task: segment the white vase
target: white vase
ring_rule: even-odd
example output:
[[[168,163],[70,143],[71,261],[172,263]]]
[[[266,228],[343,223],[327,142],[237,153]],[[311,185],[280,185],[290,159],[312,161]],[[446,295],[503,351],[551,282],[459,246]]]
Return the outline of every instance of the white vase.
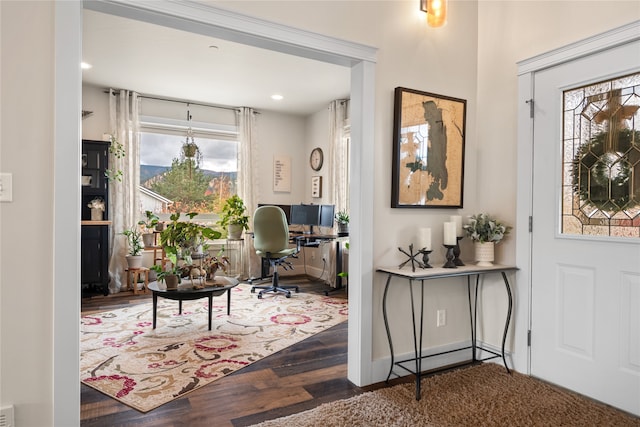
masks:
[[[477,266],[484,267],[489,267],[493,266],[494,256],[495,242],[487,242],[483,243],[479,242],[474,242],[475,250],[475,259],[477,262]]]
[[[240,224],[229,224],[228,227],[228,238],[231,239],[236,240],[241,239],[243,230],[243,226]]]
[[[129,268],[133,269],[140,268],[141,268],[143,263],[143,259],[142,255],[126,255],[126,260]]]

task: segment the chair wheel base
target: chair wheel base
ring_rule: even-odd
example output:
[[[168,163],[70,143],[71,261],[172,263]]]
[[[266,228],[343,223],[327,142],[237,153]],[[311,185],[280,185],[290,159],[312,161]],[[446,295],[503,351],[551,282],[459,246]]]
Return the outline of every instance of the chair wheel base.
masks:
[[[254,293],[256,288],[258,289],[262,289],[258,294],[258,299],[262,299],[263,294],[270,292],[278,293],[283,293],[287,299],[291,297],[291,291],[288,289],[293,289],[297,293],[299,293],[299,286],[287,286],[286,288],[282,287],[255,287],[251,289],[251,292]]]

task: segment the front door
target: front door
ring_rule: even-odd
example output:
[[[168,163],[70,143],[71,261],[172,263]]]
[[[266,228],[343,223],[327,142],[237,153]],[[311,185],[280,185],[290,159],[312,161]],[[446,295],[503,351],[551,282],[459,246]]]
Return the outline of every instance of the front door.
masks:
[[[640,109],[640,42],[633,42],[536,72],[534,76],[534,111],[531,332],[531,374],[640,416]]]

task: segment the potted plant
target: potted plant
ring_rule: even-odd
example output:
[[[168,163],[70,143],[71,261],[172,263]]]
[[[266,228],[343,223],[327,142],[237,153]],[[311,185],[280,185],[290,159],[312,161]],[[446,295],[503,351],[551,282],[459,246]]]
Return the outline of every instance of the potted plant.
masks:
[[[221,211],[220,218],[217,223],[222,227],[228,229],[229,238],[234,239],[240,239],[243,231],[249,229],[249,217],[245,214],[246,208],[242,199],[236,194],[227,199],[224,204]]]
[[[129,268],[138,268],[142,267],[142,251],[143,247],[141,237],[141,231],[135,226],[128,229],[124,230],[122,234],[127,237],[128,250],[128,254],[126,258]]]
[[[99,221],[103,220],[103,213],[106,208],[104,200],[100,197],[96,197],[89,202],[87,206],[90,208],[91,216],[91,221]]]
[[[193,218],[198,215],[196,212],[187,213],[188,221],[180,221],[181,212],[177,212],[170,216],[170,221],[160,235],[161,244],[165,251],[167,257],[175,267],[181,258],[186,264],[192,264],[191,253],[201,250],[207,239],[213,240],[221,237],[221,233],[209,227],[194,222]]]
[[[498,220],[485,213],[481,213],[476,215],[471,216],[469,224],[463,226],[466,236],[470,238],[474,243],[475,247],[475,256],[478,266],[492,266],[494,259],[494,248],[495,244],[501,241],[510,231],[512,227],[505,225]]]
[[[175,264],[170,268],[163,270],[161,265],[154,264],[150,269],[156,273],[156,277],[158,282],[165,282],[168,290],[177,289],[178,284],[181,282],[180,273],[180,269]]]
[[[145,247],[149,247],[154,246],[155,237],[153,233],[159,220],[159,217],[149,210],[146,210],[145,213],[146,218],[137,222],[146,232],[142,234],[142,237]]]
[[[343,210],[336,213],[335,216],[335,221],[338,226],[338,236],[348,236],[349,232],[349,222],[350,218],[348,212]]]

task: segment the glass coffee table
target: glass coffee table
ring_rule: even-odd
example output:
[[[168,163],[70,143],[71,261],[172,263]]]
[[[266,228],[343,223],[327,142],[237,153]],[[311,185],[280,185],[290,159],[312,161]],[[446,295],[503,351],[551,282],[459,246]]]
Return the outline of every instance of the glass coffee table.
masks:
[[[164,284],[160,285],[157,281],[149,284],[148,289],[153,293],[153,329],[156,329],[157,307],[157,303],[158,297],[179,301],[179,313],[182,314],[182,301],[189,300],[194,300],[204,298],[208,298],[208,327],[210,331],[212,327],[212,298],[227,293],[227,314],[230,315],[231,297],[231,289],[238,285],[238,280],[233,278],[225,277],[217,277],[215,286],[205,286],[198,289],[194,288],[190,281],[179,285],[177,289],[173,290],[167,290]]]

